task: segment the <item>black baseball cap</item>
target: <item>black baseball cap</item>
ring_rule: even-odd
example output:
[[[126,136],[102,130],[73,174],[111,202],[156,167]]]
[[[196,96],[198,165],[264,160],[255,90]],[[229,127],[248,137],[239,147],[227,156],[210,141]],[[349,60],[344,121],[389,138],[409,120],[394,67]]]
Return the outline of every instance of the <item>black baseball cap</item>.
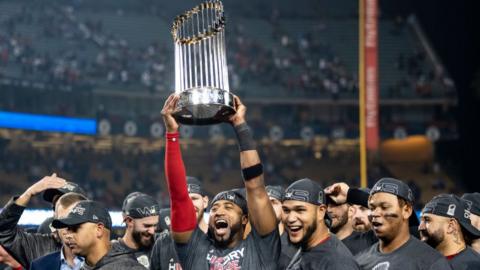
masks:
[[[159,212],[159,222],[157,226],[157,231],[161,232],[165,230],[170,230],[171,221],[170,216],[171,212],[170,208],[161,208]]]
[[[71,182],[65,182],[67,183],[63,186],[57,189],[48,189],[44,191],[43,195],[43,199],[48,202],[53,203],[53,200],[56,195],[60,196],[67,193],[72,192],[81,194],[85,196],[86,196],[86,194],[84,190],[79,186],[75,183]]]
[[[266,191],[269,197],[271,197],[276,199],[280,201],[282,201],[284,194],[284,188],[280,187],[282,186],[274,185],[269,185],[267,186],[266,187]]]
[[[52,226],[57,229],[64,228],[89,222],[92,223],[102,223],[107,229],[112,230],[112,221],[108,211],[101,203],[95,201],[87,200],[85,201],[81,201],[77,203],[66,217],[58,219],[54,219],[52,222]]]
[[[347,203],[348,203],[356,205],[360,205],[368,208],[368,199],[371,190],[368,188],[355,188],[351,187],[353,188],[349,188],[347,196]]]
[[[372,195],[379,192],[383,192],[392,194],[404,199],[409,202],[413,203],[414,201],[413,193],[410,188],[407,184],[397,179],[391,178],[381,178],[383,179],[378,180],[371,190],[369,195]]]
[[[327,199],[325,195],[324,190],[318,183],[308,178],[304,178],[294,182],[285,190],[282,202],[287,200],[291,200],[300,201],[317,205],[327,205]],[[326,211],[324,219],[326,225],[330,228],[331,226],[331,218]]]
[[[400,180],[392,178],[382,178],[377,181],[370,191],[370,196],[380,192],[389,193],[394,195],[407,201],[408,202],[413,204],[414,202],[413,192],[407,184]],[[414,210],[409,218],[409,226],[416,227],[420,224],[417,216]]]
[[[427,213],[445,217],[454,218],[458,221],[461,226],[474,238],[480,238],[480,231],[478,230],[471,224],[469,207],[467,202],[459,197],[455,195],[451,194],[442,194],[434,197],[431,201],[427,203],[422,211],[422,215]]]
[[[283,201],[288,200],[292,200],[301,201],[313,204],[318,205],[326,204],[326,197],[323,188],[316,182],[308,178],[304,178],[296,181],[291,184],[285,191]]]
[[[187,184],[187,187],[188,193],[194,193],[199,194],[202,196],[206,196],[206,193],[201,182],[195,177],[189,176],[188,175],[186,180]]]
[[[159,215],[160,208],[158,203],[153,197],[143,193],[137,192],[133,192],[126,197],[123,203],[122,212],[126,215],[134,219],[138,219],[153,216]]]
[[[37,233],[44,234],[48,234],[52,233],[52,230],[51,225],[54,218],[52,217],[48,217],[41,223],[37,229]]]
[[[246,198],[246,194],[245,189],[233,189],[231,190],[223,191],[219,193],[213,198],[211,202],[211,207],[216,202],[220,200],[226,200],[231,202],[235,204],[241,208],[243,213],[244,214],[248,214],[248,210]]]
[[[475,215],[480,216],[480,193],[476,192],[474,193],[465,193],[462,197],[463,200],[468,204],[469,208],[468,210]]]

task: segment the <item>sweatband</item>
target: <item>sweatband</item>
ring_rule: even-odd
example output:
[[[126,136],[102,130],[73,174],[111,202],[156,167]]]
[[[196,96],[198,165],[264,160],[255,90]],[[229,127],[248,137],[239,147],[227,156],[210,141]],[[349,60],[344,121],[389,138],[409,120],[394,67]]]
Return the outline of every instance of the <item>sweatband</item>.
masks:
[[[256,148],[256,144],[254,140],[253,139],[253,135],[250,128],[247,124],[246,122],[239,125],[235,126],[234,125],[234,130],[237,137],[238,144],[240,152],[245,151],[251,150],[255,150]]]
[[[263,165],[260,163],[257,164],[243,169],[242,170],[242,174],[244,181],[248,181],[253,179],[263,174]]]

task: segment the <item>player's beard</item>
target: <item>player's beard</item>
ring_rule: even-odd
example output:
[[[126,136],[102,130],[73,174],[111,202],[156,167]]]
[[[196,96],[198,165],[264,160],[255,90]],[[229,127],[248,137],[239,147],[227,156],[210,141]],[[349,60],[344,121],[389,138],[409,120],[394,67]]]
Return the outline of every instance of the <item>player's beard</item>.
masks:
[[[299,242],[295,243],[289,242],[297,248],[303,248],[305,249],[308,245],[308,243],[313,234],[316,230],[317,229],[316,216],[315,217],[315,218],[312,223],[312,224],[307,227],[305,234],[301,240]],[[289,240],[290,242],[290,239]]]
[[[209,226],[208,233],[210,237],[210,238],[215,239],[215,244],[219,247],[228,247],[231,242],[233,241],[236,234],[241,233],[242,226],[241,222],[237,222],[239,223],[232,224],[232,226],[228,229],[230,230],[229,234],[227,238],[220,238],[216,236],[214,232],[215,228]]]
[[[337,224],[333,224],[333,222],[332,221],[332,225],[330,229],[332,233],[336,234],[341,228],[347,224],[348,220],[348,211],[345,211],[342,216],[335,217],[338,222]]]
[[[354,221],[354,230],[357,231],[362,232],[366,232],[370,230],[371,230],[371,224],[368,223],[368,224],[364,222],[365,221],[359,218],[355,218]]]
[[[152,248],[154,243],[154,236],[146,233],[147,232],[133,231],[132,233],[132,237],[139,247],[140,250],[148,250]],[[142,236],[148,236],[146,235],[151,236],[147,239],[149,240],[142,240]]]
[[[431,233],[430,233],[426,230],[420,230],[420,239],[427,244],[433,248],[436,248],[439,244],[443,242],[444,238],[444,234],[443,230],[439,228],[439,229]]]

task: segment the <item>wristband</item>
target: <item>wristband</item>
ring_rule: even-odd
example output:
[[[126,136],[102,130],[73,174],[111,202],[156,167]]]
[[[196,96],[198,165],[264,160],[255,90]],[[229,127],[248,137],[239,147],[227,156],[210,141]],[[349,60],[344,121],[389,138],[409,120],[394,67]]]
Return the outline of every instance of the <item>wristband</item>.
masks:
[[[256,148],[256,144],[254,140],[253,141],[253,136],[250,127],[246,124],[248,123],[243,123],[237,126],[234,126],[234,130],[236,134],[239,148],[240,152],[245,151],[251,150],[255,150]]]
[[[244,180],[244,181],[248,181],[259,176],[263,174],[263,165],[260,163],[257,164],[247,168],[242,169],[242,173]]]

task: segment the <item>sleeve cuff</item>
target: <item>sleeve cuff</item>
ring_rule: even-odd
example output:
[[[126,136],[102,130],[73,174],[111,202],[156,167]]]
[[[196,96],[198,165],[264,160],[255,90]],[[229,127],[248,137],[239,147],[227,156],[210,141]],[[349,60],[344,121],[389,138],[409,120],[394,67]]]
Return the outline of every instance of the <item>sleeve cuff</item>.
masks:
[[[4,212],[8,210],[11,214],[12,213],[21,215],[26,208],[26,207],[18,205],[15,203],[16,201],[20,196],[15,196],[11,198],[5,206]]]
[[[170,141],[175,142],[179,140],[179,133],[177,132],[170,133],[168,132],[167,131],[166,136],[167,141]]]

